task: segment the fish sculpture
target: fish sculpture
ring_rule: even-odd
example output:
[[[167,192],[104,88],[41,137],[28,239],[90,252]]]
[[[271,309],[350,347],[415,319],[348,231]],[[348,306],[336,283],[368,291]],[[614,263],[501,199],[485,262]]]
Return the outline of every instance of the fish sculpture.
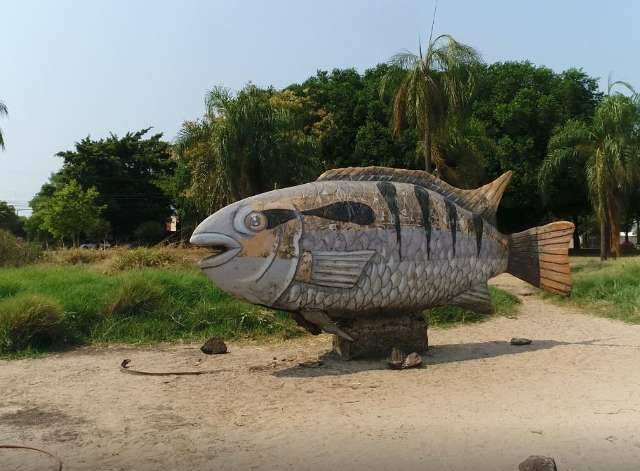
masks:
[[[401,315],[443,305],[454,305],[482,313],[493,312],[487,280],[506,271],[533,285],[557,294],[568,295],[571,289],[568,247],[575,226],[569,222],[557,222],[509,235],[501,234],[496,228],[496,210],[513,173],[507,172],[491,183],[473,190],[458,189],[424,171],[373,167],[336,169],[325,172],[314,182],[272,191],[244,199],[221,209],[200,223],[191,237],[191,244],[210,248],[214,253],[200,262],[201,269],[222,290],[252,303],[292,313],[298,324],[315,334],[325,331],[352,342],[353,338],[344,325],[356,317]]]

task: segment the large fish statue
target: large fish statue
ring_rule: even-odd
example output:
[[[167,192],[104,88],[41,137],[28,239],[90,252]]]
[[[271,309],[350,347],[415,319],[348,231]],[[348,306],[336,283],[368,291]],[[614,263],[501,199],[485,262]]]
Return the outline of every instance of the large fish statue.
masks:
[[[299,324],[316,334],[322,330],[352,341],[350,333],[340,323],[356,317],[403,315],[441,305],[454,305],[482,313],[493,312],[487,280],[505,271],[540,288],[562,295],[570,294],[571,286],[568,250],[574,227],[571,222],[556,222],[511,235],[501,234],[496,228],[496,211],[512,172],[507,172],[491,183],[474,190],[457,189],[424,171],[368,167],[328,170],[314,182],[268,192],[233,203],[210,216],[197,227],[191,238],[191,244],[210,248],[214,253],[200,262],[201,268],[218,287],[235,296],[256,304],[291,312]]]

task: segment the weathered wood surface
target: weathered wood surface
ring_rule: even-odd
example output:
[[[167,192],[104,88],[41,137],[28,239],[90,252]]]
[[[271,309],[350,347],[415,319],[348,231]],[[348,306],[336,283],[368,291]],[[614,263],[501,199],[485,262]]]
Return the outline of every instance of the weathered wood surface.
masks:
[[[426,351],[428,347],[428,340],[427,323],[421,313],[399,317],[355,318],[348,327],[343,328],[356,340],[352,342],[334,335],[333,344],[334,352],[338,354],[342,360],[347,360],[358,358],[383,358],[389,355],[393,348],[397,348],[406,352],[414,352],[421,353]]]

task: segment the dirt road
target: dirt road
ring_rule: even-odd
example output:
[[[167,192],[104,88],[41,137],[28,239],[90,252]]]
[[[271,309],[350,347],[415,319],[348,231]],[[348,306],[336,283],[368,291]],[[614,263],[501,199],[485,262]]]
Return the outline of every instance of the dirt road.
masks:
[[[493,281],[524,297],[517,319],[498,318],[479,324],[430,331],[431,350],[424,369],[389,371],[382,362],[341,362],[326,356],[320,368],[301,368],[297,363],[320,357],[331,348],[328,336],[295,340],[279,345],[245,346],[231,345],[230,355],[204,357],[195,345],[145,348],[88,348],[38,359],[0,362],[0,444],[26,444],[47,449],[63,458],[66,470],[364,470],[513,470],[530,454],[554,456],[561,470],[640,470],[640,327],[589,316],[544,302],[518,281],[505,274]],[[51,460],[31,452],[0,450],[0,470],[54,470]],[[229,370],[213,375],[182,377],[147,377],[122,374],[117,368],[122,358],[131,358],[133,366],[148,370],[221,368]],[[532,345],[513,347],[507,341],[514,336],[531,337]]]

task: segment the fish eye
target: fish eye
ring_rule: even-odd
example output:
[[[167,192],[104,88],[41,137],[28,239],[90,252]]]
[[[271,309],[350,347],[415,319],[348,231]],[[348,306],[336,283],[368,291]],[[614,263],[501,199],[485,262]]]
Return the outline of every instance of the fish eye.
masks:
[[[249,213],[246,217],[244,221],[247,228],[255,232],[261,231],[266,228],[267,224],[267,219],[265,215],[259,212],[254,212]]]

